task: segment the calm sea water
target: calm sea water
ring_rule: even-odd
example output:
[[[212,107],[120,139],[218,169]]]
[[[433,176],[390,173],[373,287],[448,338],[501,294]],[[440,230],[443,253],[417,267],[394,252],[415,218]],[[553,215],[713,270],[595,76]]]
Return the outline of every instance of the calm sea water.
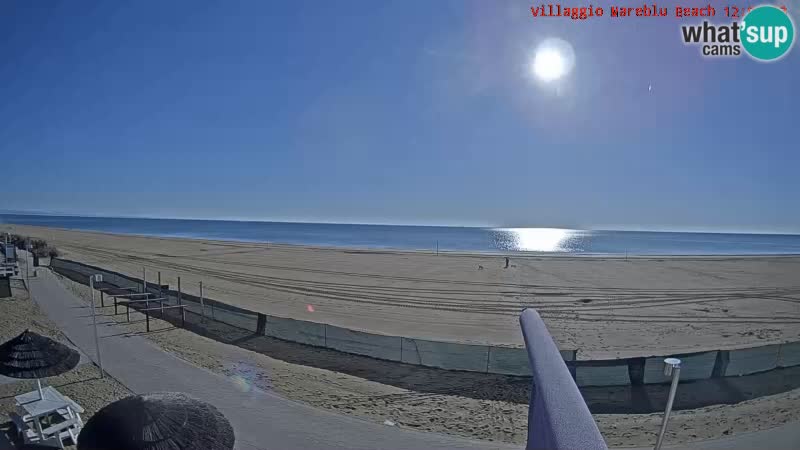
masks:
[[[344,247],[413,249],[434,249],[438,246],[439,250],[556,252],[582,254],[653,254],[666,255],[689,254],[727,255],[734,254],[800,254],[800,235],[704,233],[567,230],[543,228],[489,228],[332,224],[161,219],[119,218],[0,214],[0,223],[23,224],[72,229],[169,237],[177,237]]]

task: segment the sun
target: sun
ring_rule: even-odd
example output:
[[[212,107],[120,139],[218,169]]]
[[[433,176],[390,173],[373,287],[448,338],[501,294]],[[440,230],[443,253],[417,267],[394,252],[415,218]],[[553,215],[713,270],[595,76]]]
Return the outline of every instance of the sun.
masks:
[[[533,69],[536,76],[543,81],[551,81],[562,77],[565,73],[566,67],[566,63],[563,56],[556,49],[542,49],[536,53],[533,65]]]
[[[535,77],[544,82],[549,82],[557,80],[569,74],[574,64],[574,53],[571,46],[564,40],[555,38],[545,39],[536,49],[531,65],[531,71]]]

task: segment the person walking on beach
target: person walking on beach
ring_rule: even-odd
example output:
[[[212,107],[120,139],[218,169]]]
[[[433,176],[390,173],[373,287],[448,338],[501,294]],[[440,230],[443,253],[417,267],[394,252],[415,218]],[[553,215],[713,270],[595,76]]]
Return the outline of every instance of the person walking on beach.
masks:
[[[508,257],[506,257],[505,260],[505,267],[503,268],[509,268],[509,264],[510,262]]]

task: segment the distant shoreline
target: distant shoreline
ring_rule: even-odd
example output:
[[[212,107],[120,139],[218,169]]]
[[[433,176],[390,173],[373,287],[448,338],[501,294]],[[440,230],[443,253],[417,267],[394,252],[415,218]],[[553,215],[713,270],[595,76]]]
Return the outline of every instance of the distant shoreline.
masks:
[[[568,259],[572,258],[587,259],[621,259],[634,258],[639,260],[658,259],[711,259],[718,260],[722,259],[779,258],[793,258],[800,257],[800,253],[755,253],[727,254],[699,253],[673,254],[637,253],[600,253],[556,251],[552,252],[515,250],[496,251],[486,250],[455,250],[441,249],[437,252],[444,255],[485,257],[489,256],[527,258],[549,258]],[[326,250],[365,253],[369,254],[384,253],[403,254],[436,253],[436,249],[426,248],[413,249],[394,247],[379,247],[324,245],[304,244],[230,238],[210,238],[199,236],[182,236],[154,234],[117,232],[8,223],[0,223],[0,228],[4,233],[7,228],[28,227],[44,230],[87,233],[108,236],[133,237],[198,242],[254,244],[275,247],[282,247],[315,250]]]
[[[592,230],[557,228],[492,228],[391,225],[335,224],[280,222],[246,222],[211,220],[114,218],[71,216],[19,215],[0,214],[0,223],[45,227],[64,230],[98,232],[119,235],[251,243],[275,243],[313,247],[383,251],[424,251],[477,254],[601,256],[726,256],[800,254],[800,235],[638,231]]]
[[[166,221],[215,222],[227,223],[266,224],[328,225],[360,226],[375,227],[407,227],[430,228],[454,228],[486,230],[521,229],[527,228],[538,229],[558,229],[595,232],[650,233],[707,234],[714,235],[736,235],[800,237],[800,232],[746,231],[690,230],[639,229],[592,228],[579,228],[563,226],[501,225],[408,224],[398,223],[339,222],[292,220],[276,220],[237,218],[191,218],[169,217],[125,216],[85,215],[59,213],[34,212],[16,211],[0,211],[0,220],[3,216],[56,217],[65,218],[88,219]],[[0,221],[0,224],[15,224]],[[93,230],[78,230],[82,231],[95,231]]]

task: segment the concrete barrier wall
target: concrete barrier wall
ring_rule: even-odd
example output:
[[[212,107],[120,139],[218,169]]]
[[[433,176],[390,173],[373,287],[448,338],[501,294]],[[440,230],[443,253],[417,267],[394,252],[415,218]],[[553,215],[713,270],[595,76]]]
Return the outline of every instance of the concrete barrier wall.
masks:
[[[800,342],[791,343],[783,344],[780,347],[778,362],[778,367],[790,367],[800,365]]]
[[[509,375],[522,376],[531,376],[531,371],[530,364],[528,360],[527,352],[525,348],[488,346],[488,359],[487,372]],[[560,350],[561,357],[567,362],[575,361],[577,351],[573,350]]]
[[[631,384],[628,367],[624,360],[620,360],[618,365],[583,365],[575,367],[575,380],[578,386],[610,386]]]
[[[684,381],[711,378],[717,357],[717,351],[685,355],[674,355],[681,359],[681,366],[680,379]],[[646,359],[644,370],[644,384],[663,383],[669,383],[671,378],[664,375],[664,357],[652,357]]]
[[[325,347],[326,343],[326,328],[325,324],[316,323],[299,320],[267,316],[265,331],[265,335],[279,339],[294,342],[321,347]]]
[[[401,337],[380,335],[347,329],[340,327],[325,324],[325,347],[339,351],[393,361],[401,361],[402,356],[401,343]]]
[[[433,367],[455,370],[461,370],[481,372],[488,372],[489,346],[468,345],[407,338],[402,338],[402,362]]]
[[[343,328],[326,324],[266,315],[261,315],[267,317],[262,334],[278,339],[386,360],[450,370],[459,370],[519,376],[532,376],[526,349],[506,347],[452,343],[377,334]],[[681,379],[686,381],[713,377],[736,376],[800,365],[800,342],[734,350],[726,350],[677,355],[682,360]],[[609,386],[633,384],[668,383],[669,379],[663,375],[663,360],[666,356],[599,361],[576,361],[576,350],[560,350],[561,354],[578,386]],[[200,307],[199,298],[183,293],[180,298],[188,311],[246,331],[262,333],[258,327],[258,313],[210,299],[204,299],[204,308]],[[106,283],[121,287],[141,287],[142,280],[96,267],[55,257],[50,264],[53,269],[86,285],[90,274],[102,273]],[[162,295],[167,296],[169,304],[177,304],[177,291],[161,289]],[[148,282],[147,290],[155,294],[159,292],[158,285]]]
[[[488,363],[487,372],[510,375],[531,376],[531,371],[526,350],[522,348],[492,347],[488,347]],[[561,352],[563,357],[565,352]]]
[[[725,372],[725,376],[737,376],[744,375],[771,370],[777,367],[779,355],[780,345],[771,345],[767,346],[736,350],[732,350],[728,352],[728,361],[727,368]]]

